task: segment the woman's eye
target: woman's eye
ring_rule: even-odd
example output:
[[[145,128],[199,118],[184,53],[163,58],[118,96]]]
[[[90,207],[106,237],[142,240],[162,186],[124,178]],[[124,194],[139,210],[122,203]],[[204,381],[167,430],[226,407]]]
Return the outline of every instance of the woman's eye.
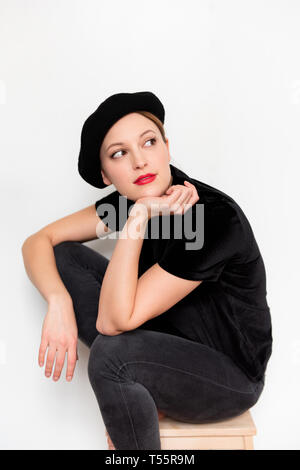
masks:
[[[116,152],[111,155],[111,159],[112,158],[116,157],[114,156],[121,152],[125,152],[122,150],[120,150]],[[153,141],[154,143],[156,142],[156,138],[151,138],[153,139],[148,139],[145,143],[145,144],[150,141]]]
[[[121,150],[117,152],[116,152],[110,156],[112,157],[110,158],[115,158],[113,157],[119,153],[119,152],[123,152]]]
[[[148,139],[145,143],[149,142],[150,141],[154,141],[155,143],[156,139],[154,138],[150,138],[152,139]]]

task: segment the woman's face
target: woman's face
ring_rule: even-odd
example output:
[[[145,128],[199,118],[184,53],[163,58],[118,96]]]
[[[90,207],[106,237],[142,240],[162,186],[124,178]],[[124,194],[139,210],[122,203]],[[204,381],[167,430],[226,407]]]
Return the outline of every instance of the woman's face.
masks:
[[[165,143],[158,128],[154,122],[144,116],[137,113],[130,113],[118,120],[109,130],[105,136],[100,149],[101,168],[101,172],[104,183],[108,185],[114,184],[118,192],[122,195],[133,201],[146,196],[162,196],[172,183],[172,177],[169,164],[170,160],[169,147],[169,140]],[[139,185],[134,182],[140,176],[149,173],[156,174],[154,180],[145,184]]]

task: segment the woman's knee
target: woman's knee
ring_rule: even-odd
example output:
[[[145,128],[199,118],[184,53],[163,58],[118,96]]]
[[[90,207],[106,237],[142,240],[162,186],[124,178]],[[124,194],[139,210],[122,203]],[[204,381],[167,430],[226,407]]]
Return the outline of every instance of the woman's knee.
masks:
[[[109,263],[109,259],[104,256],[91,248],[85,245],[81,242],[75,241],[63,241],[53,247],[56,262],[58,267],[67,264],[74,264],[79,265],[83,268],[102,274],[104,273]]]
[[[78,250],[78,246],[82,245],[81,244],[80,242],[72,241],[63,241],[53,247],[54,254],[56,262],[57,265],[60,266],[67,261],[73,259],[75,249],[76,250]]]
[[[120,341],[116,341],[114,336],[109,336],[99,333],[94,340],[90,348],[88,363],[88,376],[91,383],[95,382],[100,376],[104,376],[109,375],[109,370],[114,368],[112,365],[114,361],[114,345]]]
[[[110,336],[99,333],[93,342],[90,348],[90,353],[88,363],[88,374],[90,381],[94,381],[101,376],[105,376],[106,378],[122,380],[123,379],[128,380],[128,378],[126,367],[126,363],[133,361],[139,356],[135,354],[136,345],[141,343],[142,330],[133,330],[114,336]]]
[[[62,241],[53,247],[54,252],[55,256],[59,256],[61,255],[65,256],[65,254],[71,252],[69,251],[73,251],[74,247],[82,246],[81,245],[81,243],[76,241]]]

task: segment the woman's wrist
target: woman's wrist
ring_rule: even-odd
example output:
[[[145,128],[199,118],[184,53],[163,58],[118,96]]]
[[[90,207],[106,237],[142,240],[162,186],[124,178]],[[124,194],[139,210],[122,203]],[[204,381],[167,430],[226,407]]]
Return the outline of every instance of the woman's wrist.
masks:
[[[47,297],[47,299],[46,299],[49,305],[57,304],[66,305],[72,305],[72,299],[69,293],[64,291],[54,291],[56,292],[51,292]]]
[[[135,212],[132,214],[136,214],[140,216],[142,221],[147,222],[151,217],[151,210],[149,210],[148,206],[142,202],[141,202],[138,200],[136,200],[134,205],[133,208],[136,207]],[[131,215],[131,212],[130,213]]]
[[[145,230],[149,219],[147,215],[135,211],[130,213],[125,225],[121,233],[121,238],[128,238],[134,240],[140,239],[144,239]]]

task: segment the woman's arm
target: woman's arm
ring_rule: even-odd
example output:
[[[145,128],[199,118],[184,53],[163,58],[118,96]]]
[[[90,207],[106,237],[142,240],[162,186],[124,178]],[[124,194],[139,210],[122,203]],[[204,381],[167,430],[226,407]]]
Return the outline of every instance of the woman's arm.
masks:
[[[183,279],[166,272],[157,263],[149,269],[138,280],[138,272],[139,260],[145,232],[150,215],[146,212],[145,216],[139,214],[135,214],[134,206],[119,238],[105,273],[101,288],[97,321],[96,326],[97,330],[103,334],[110,335],[116,335],[128,330],[134,329],[151,318],[159,315],[175,304],[199,285],[202,281],[194,281]],[[185,210],[181,207],[188,202],[192,205],[200,198],[188,188],[181,186],[174,191],[172,195],[164,198],[163,202],[171,208],[177,203],[177,210]],[[140,232],[140,238],[135,238],[130,236],[134,232],[135,226]],[[162,198],[153,198],[157,200]]]
[[[22,252],[25,269],[29,278],[47,302],[49,302],[50,298],[59,296],[67,299],[71,298],[61,279],[57,270],[53,249],[54,246],[64,241],[76,241],[83,242],[93,240],[107,233],[108,229],[97,214],[94,204],[83,209],[71,214],[51,223],[27,238],[22,245]]]
[[[121,333],[128,325],[134,305],[135,296],[137,288],[139,259],[148,219],[147,216],[129,215],[117,242],[104,276],[101,287],[97,320],[96,325],[97,330],[103,334],[112,335]],[[135,238],[131,236],[136,227],[141,237]]]
[[[50,376],[56,356],[55,368],[53,378],[59,378],[64,363],[66,350],[68,356],[67,377],[72,377],[76,363],[77,327],[72,299],[61,278],[57,269],[53,247],[63,241],[85,241],[95,239],[107,232],[107,228],[97,215],[94,204],[86,208],[69,215],[48,225],[26,239],[22,247],[22,253],[26,272],[29,278],[48,303],[48,310],[44,320],[41,342],[38,359],[41,366],[43,367],[46,350],[48,351],[45,374]]]

